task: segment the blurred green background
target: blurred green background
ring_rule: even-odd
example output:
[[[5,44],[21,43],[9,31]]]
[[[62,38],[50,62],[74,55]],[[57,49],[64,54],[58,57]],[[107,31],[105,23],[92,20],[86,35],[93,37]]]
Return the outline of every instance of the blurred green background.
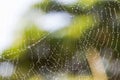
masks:
[[[119,21],[120,13],[120,4],[119,0],[83,0],[69,0],[71,1],[63,0],[44,0],[39,3],[37,3],[31,6],[29,10],[23,17],[23,24],[25,23],[24,27],[16,32],[21,36],[17,38],[16,39],[13,44],[2,53],[0,60],[0,69],[2,69],[4,61],[11,65],[15,65],[12,67],[14,67],[10,76],[5,76],[1,75],[6,73],[0,73],[1,77],[0,76],[0,80],[93,80],[94,75],[93,74],[91,69],[90,64],[86,56],[87,56],[87,50],[90,48],[97,50],[99,55],[100,55],[108,80],[119,80],[120,76],[120,68],[119,70],[120,64],[120,19]],[[9,73],[9,70],[6,70],[7,73]],[[4,66],[6,65],[5,63]]]

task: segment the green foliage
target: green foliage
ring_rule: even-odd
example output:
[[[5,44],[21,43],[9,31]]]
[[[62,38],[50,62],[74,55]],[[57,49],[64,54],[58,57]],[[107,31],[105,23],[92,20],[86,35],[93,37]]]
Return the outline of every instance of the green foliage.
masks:
[[[81,16],[76,16],[73,22],[73,24],[72,24],[67,28],[69,29],[66,29],[65,33],[66,31],[66,35],[67,37],[76,38],[80,38],[78,37],[83,36],[84,31],[85,32],[96,25],[93,15],[83,15]]]
[[[32,27],[28,27],[22,31],[22,36],[21,36],[17,39],[16,40],[14,43],[14,45],[12,45],[9,49],[4,52],[2,56],[6,59],[14,59],[19,58],[25,54],[26,54],[27,49],[28,51],[29,46],[33,46],[32,45],[36,43],[34,42],[36,42],[42,38],[47,32],[41,30],[34,26],[30,26]]]

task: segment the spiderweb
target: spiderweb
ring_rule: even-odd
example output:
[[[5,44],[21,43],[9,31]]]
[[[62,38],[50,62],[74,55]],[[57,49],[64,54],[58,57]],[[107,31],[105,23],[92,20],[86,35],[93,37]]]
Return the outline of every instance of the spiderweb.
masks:
[[[48,5],[48,6],[44,8],[44,6],[35,6],[36,9],[43,8],[43,11],[49,12],[50,11],[65,11],[72,14],[73,16],[85,14],[86,15],[94,14],[93,18],[94,18],[95,23],[91,25],[92,27],[83,32],[82,36],[78,37],[74,39],[69,37],[66,38],[65,36],[59,37],[59,35],[57,32],[63,31],[62,30],[53,32],[49,32],[46,34],[42,34],[41,38],[36,40],[32,40],[32,36],[28,37],[30,39],[26,39],[24,40],[31,44],[27,45],[22,44],[22,48],[18,48],[18,52],[16,52],[12,51],[15,54],[19,52],[20,53],[24,54],[24,58],[18,58],[14,60],[9,59],[3,56],[1,62],[5,61],[14,64],[14,69],[13,76],[7,77],[1,77],[0,79],[3,80],[51,80],[93,80],[92,77],[94,77],[93,73],[91,69],[89,61],[86,56],[89,54],[89,51],[87,55],[87,51],[90,47],[92,52],[92,50],[94,50],[98,51],[98,53],[100,56],[104,66],[106,74],[107,74],[108,80],[119,80],[120,76],[120,68],[119,70],[120,64],[120,19],[119,21],[120,13],[120,5],[119,1],[100,1],[93,6],[92,5],[90,9],[86,9],[85,7],[81,8],[79,4],[68,7],[64,6],[59,3],[54,3],[56,2],[52,1],[46,5]],[[10,56],[11,51],[8,50],[8,55],[6,56]],[[86,76],[90,78],[87,79],[86,77],[83,79],[82,76]],[[31,30],[30,34],[34,34],[35,33]],[[39,32],[37,36],[41,35]],[[98,17],[99,21],[97,22]],[[66,33],[67,35],[67,31],[66,29]],[[99,63],[98,65],[95,66],[99,66]],[[77,76],[77,78],[74,77]],[[58,35],[57,37],[55,36]],[[73,77],[75,78],[70,78]]]

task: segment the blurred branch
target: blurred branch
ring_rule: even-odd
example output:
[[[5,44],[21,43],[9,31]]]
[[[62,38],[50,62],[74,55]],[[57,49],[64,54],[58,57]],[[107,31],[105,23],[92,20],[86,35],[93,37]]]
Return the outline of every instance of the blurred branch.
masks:
[[[87,52],[87,59],[91,69],[93,76],[94,80],[108,80],[107,75],[105,71],[105,69],[100,56],[98,51],[96,49],[90,48],[89,48]]]

